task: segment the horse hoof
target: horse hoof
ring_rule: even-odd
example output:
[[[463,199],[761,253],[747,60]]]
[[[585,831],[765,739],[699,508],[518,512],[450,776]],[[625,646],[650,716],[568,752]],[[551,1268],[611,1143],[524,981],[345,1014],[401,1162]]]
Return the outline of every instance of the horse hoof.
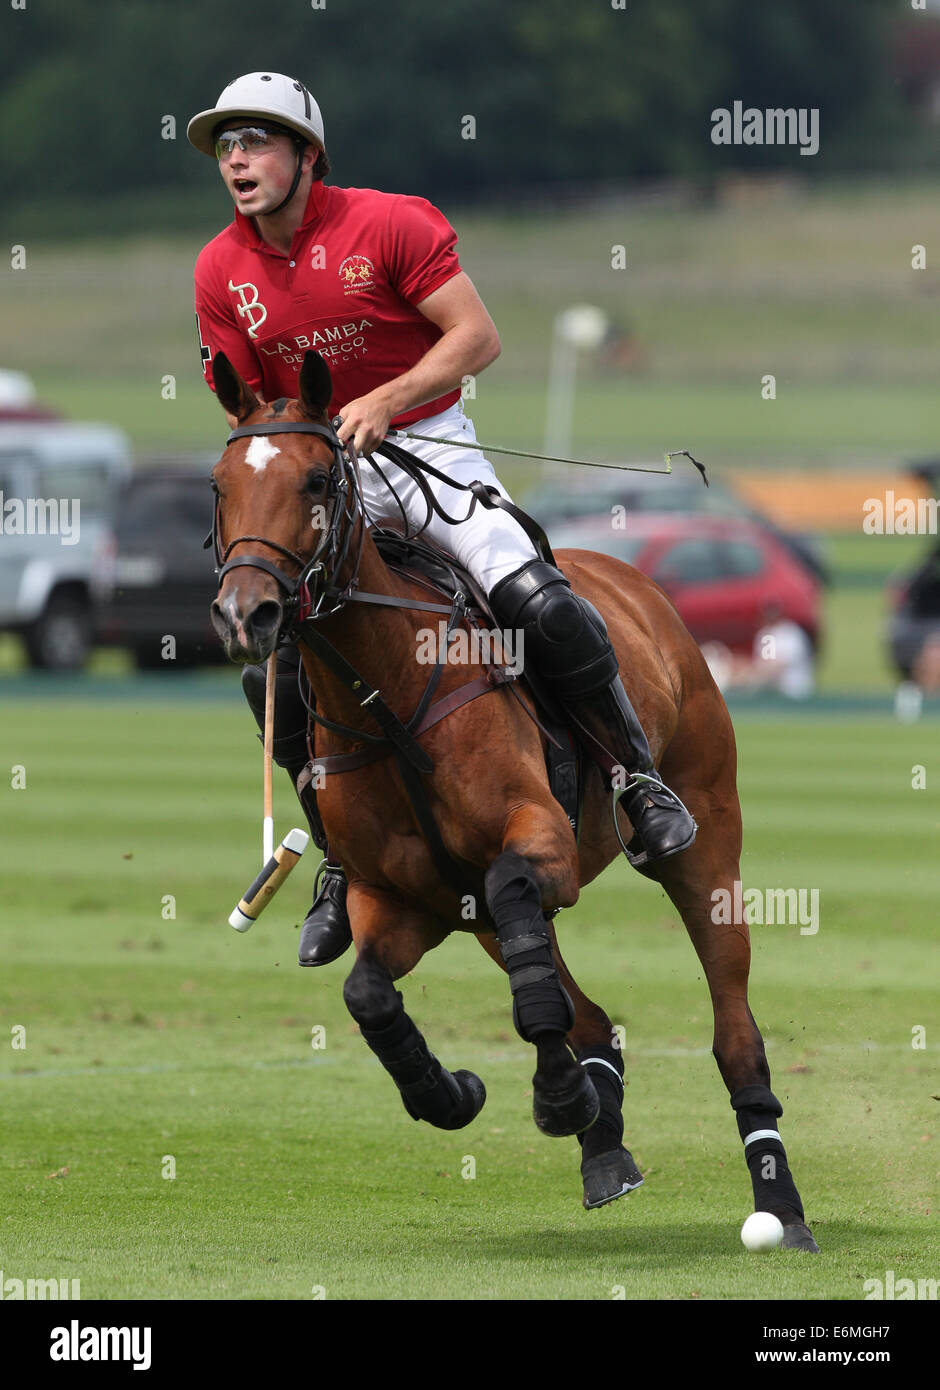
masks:
[[[586,1210],[595,1209],[614,1201],[641,1186],[643,1179],[630,1152],[622,1147],[618,1150],[601,1154],[582,1162],[581,1171],[584,1186],[583,1205]]]
[[[819,1247],[815,1240],[811,1231],[804,1223],[795,1222],[784,1226],[784,1233],[780,1248],[797,1250],[815,1253],[819,1253]]]
[[[462,1070],[452,1073],[442,1068],[439,1081],[430,1093],[434,1104],[429,1102],[429,1093],[423,1080],[415,1087],[399,1088],[406,1112],[416,1121],[424,1120],[438,1129],[455,1130],[465,1127],[478,1115],[486,1100],[486,1092],[482,1080],[472,1072]],[[420,1092],[418,1097],[407,1093],[416,1089]]]
[[[598,1117],[600,1105],[596,1090],[589,1076],[579,1067],[573,1083],[568,1089],[557,1092],[550,1092],[539,1088],[537,1077],[534,1081],[533,1118],[540,1131],[550,1137],[562,1137],[577,1134],[590,1128]]]
[[[484,1084],[478,1076],[468,1070],[458,1070],[452,1074],[453,1078],[459,1085],[462,1097],[448,1124],[442,1127],[451,1130],[461,1129],[473,1121],[482,1109],[486,1099],[486,1092]]]

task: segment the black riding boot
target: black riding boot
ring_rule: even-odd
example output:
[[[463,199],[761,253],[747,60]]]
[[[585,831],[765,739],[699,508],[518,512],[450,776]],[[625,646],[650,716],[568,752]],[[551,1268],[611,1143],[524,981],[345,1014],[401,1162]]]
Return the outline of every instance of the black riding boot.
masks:
[[[311,781],[298,785],[298,779],[307,765],[307,714],[297,686],[299,655],[295,646],[279,647],[277,664],[273,752],[274,761],[288,773],[306,816],[313,840],[325,857],[315,877],[313,901],[303,923],[298,951],[299,963],[304,966],[322,965],[337,959],[351,944],[351,933],[346,908],[346,877],[340,865],[331,863],[326,835],[317,809],[316,794]],[[265,703],[266,673],[264,666],[245,665],[242,674],[243,690],[263,736]]]
[[[528,660],[551,693],[596,742],[608,749],[622,766],[622,777],[613,779],[614,806],[621,800],[636,834],[625,851],[630,862],[636,868],[680,852],[694,843],[696,824],[678,797],[665,786],[654,768],[648,741],[619,677],[617,659],[602,618],[592,604],[574,594],[566,577],[552,565],[536,558],[499,582],[489,595],[497,619],[511,628],[521,629],[523,670]]]

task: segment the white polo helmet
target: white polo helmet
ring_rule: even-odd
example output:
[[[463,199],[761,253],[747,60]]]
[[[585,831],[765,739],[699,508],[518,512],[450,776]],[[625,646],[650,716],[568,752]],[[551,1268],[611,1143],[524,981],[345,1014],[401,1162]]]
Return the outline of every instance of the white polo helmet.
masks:
[[[322,116],[318,105],[304,85],[290,76],[271,72],[255,72],[237,78],[223,89],[214,108],[199,113],[189,121],[186,136],[195,148],[215,158],[214,132],[219,125],[231,117],[266,118],[297,133],[304,139],[324,150],[324,136]]]

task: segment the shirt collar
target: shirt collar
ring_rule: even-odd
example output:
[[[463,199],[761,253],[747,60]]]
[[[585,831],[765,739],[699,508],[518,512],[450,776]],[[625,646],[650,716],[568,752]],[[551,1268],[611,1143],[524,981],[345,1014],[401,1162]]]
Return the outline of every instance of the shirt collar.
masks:
[[[329,192],[320,179],[313,182],[298,233],[304,231],[319,219],[325,208]],[[254,221],[235,208],[234,221],[242,240],[254,249],[273,250],[257,231]]]

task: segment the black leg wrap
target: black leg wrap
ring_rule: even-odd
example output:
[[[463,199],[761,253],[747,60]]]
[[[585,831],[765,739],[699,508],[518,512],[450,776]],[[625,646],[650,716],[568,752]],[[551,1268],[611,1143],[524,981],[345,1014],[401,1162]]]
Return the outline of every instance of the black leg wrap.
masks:
[[[485,1099],[485,1091],[479,1079],[469,1072],[449,1073],[429,1050],[425,1040],[401,1006],[398,1014],[387,1027],[373,1030],[361,1027],[361,1035],[396,1083],[407,1111],[415,1120],[424,1120],[439,1128],[450,1130],[461,1128],[477,1115]],[[400,1007],[402,996],[396,992]]]
[[[622,1101],[624,1092],[622,1079],[623,1065],[620,1052],[606,1045],[581,1049],[577,1058],[590,1077],[600,1101],[600,1112],[597,1120],[591,1128],[577,1136],[582,1146],[581,1172],[583,1183],[582,1205],[588,1210],[593,1210],[626,1195],[643,1184],[643,1178],[631,1154],[623,1145]]]
[[[577,1136],[586,1160],[606,1151],[619,1149],[623,1136],[622,1102],[624,1097],[623,1064],[620,1052],[607,1045],[586,1047],[577,1053],[577,1059],[592,1080],[600,1102],[600,1111],[596,1122],[587,1130]]]
[[[783,1107],[770,1089],[762,1084],[753,1084],[741,1088],[731,1095],[730,1104],[736,1113],[739,1131],[742,1141],[751,1133],[766,1129],[777,1130],[776,1120],[783,1114]]]
[[[803,1206],[787,1163],[786,1151],[777,1131],[777,1120],[782,1113],[782,1105],[766,1086],[756,1084],[738,1089],[731,1097],[731,1104],[736,1112],[741,1141],[757,1135],[745,1147],[745,1159],[751,1176],[755,1211],[768,1211],[777,1216],[785,1226],[804,1219]]]
[[[754,1196],[754,1210],[772,1212],[785,1225],[797,1220],[803,1223],[804,1215],[802,1204],[791,1173],[788,1167],[785,1149],[781,1140],[756,1140],[745,1149],[745,1157],[751,1177]]]
[[[486,900],[494,923],[501,954],[508,971],[513,1001],[513,1019],[517,1031],[524,1040],[534,1042],[540,1035],[550,1032],[567,1034],[573,1025],[575,1013],[571,999],[560,983],[553,959],[551,945],[542,910],[540,893],[528,860],[508,851],[498,857],[487,873],[485,879]]]

